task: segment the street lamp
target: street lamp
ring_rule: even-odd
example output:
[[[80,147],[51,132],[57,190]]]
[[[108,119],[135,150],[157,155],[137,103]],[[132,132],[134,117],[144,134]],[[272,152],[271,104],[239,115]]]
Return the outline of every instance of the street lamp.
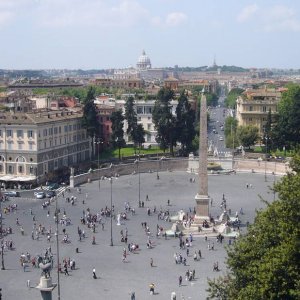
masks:
[[[136,161],[134,162],[137,164],[138,178],[138,201],[140,204],[140,171],[139,162],[139,158],[140,158],[138,154]]]
[[[158,151],[157,154],[157,175],[156,173],[157,177],[157,181],[159,178],[159,173],[158,175],[159,169],[159,164]]]
[[[99,145],[104,143],[103,142],[101,139],[98,139],[98,140],[94,142],[94,143],[98,145],[97,150],[98,154],[98,176],[99,178],[98,185],[100,191],[100,150],[99,152],[100,148],[99,150],[100,146]]]
[[[268,136],[266,135],[264,139],[265,139],[265,174],[264,179],[265,177],[265,182],[267,182],[267,159],[268,147],[267,149],[268,145]]]
[[[110,246],[113,246],[113,238],[112,223],[112,219],[113,215],[111,214],[113,214],[112,209],[112,186],[113,180],[111,175],[110,182],[110,190],[111,194],[110,201],[110,229],[111,233],[110,231],[111,235]]]
[[[58,200],[58,198],[59,197],[55,196],[56,197],[55,208],[55,217],[56,227],[56,231],[55,236],[56,234],[56,239],[57,257],[57,275],[58,285],[57,283],[58,291],[58,300],[60,300],[60,274],[59,265],[60,261],[59,252],[59,239],[58,237],[59,233],[58,229],[58,225],[59,219],[58,221],[59,216],[57,204]]]
[[[0,227],[1,241],[2,239],[1,244],[1,270],[5,270],[4,261],[4,241],[2,240],[3,236],[2,227],[2,199],[0,199]]]

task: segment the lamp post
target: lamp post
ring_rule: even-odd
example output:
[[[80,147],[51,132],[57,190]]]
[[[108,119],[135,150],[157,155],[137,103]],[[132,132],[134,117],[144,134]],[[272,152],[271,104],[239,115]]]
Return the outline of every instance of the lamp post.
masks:
[[[56,234],[56,239],[57,257],[57,278],[58,284],[57,282],[58,292],[58,300],[60,300],[60,274],[59,265],[60,261],[59,252],[59,242],[58,233],[59,235],[58,226],[58,220],[59,216],[57,204],[58,200],[58,198],[59,197],[55,196],[56,197],[55,208],[55,217],[56,227],[56,231],[55,236]]]
[[[138,154],[136,161],[135,161],[137,165],[138,177],[138,203],[140,203],[140,171],[139,162],[139,158],[140,158]]]
[[[112,223],[113,214],[112,209],[112,186],[113,180],[111,175],[110,182],[110,190],[111,194],[110,201],[110,231],[111,235],[110,240],[110,246],[113,246],[113,238]]]
[[[159,164],[158,151],[157,154],[157,172],[156,176],[157,174],[157,179],[159,179],[159,173],[158,175],[159,169]]]
[[[267,159],[268,147],[267,149],[268,145],[268,136],[265,136],[265,174],[264,179],[265,177],[265,182],[267,182]]]
[[[99,139],[93,143],[97,144],[98,148],[97,146],[98,158],[98,174],[99,178],[98,185],[100,191],[100,150],[99,152],[100,148],[99,150],[100,146],[98,146],[104,142],[100,139]]]
[[[0,199],[0,226],[1,234],[0,232],[1,236],[1,270],[5,270],[4,261],[4,244],[2,238],[3,238],[2,227],[2,208],[1,203],[2,205],[2,199]]]

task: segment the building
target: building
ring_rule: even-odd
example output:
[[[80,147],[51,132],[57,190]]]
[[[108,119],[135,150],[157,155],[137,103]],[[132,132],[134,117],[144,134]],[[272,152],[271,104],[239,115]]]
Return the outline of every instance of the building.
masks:
[[[16,184],[33,181],[35,184],[50,179],[53,174],[61,169],[68,168],[91,158],[91,141],[81,124],[82,116],[82,112],[75,112],[64,110],[59,111],[38,111],[27,113],[22,113],[0,112],[0,181],[6,184],[15,182]]]
[[[143,49],[142,55],[139,56],[138,61],[136,65],[136,68],[139,70],[144,70],[151,69],[151,63],[150,59],[146,54],[144,50]]]
[[[144,146],[157,145],[156,138],[157,132],[154,125],[152,118],[152,114],[155,103],[155,100],[139,100],[135,99],[135,107],[137,114],[138,124],[142,124],[144,129],[146,132],[145,137],[145,141]],[[121,109],[124,115],[125,113],[125,100],[116,100],[116,109]],[[178,102],[177,100],[172,100],[170,104],[171,104],[171,110],[173,115],[177,114],[176,113],[176,109]],[[126,119],[124,122],[124,130],[125,134],[124,135],[125,141],[130,143],[130,140],[126,132],[128,125]]]
[[[238,98],[236,102],[237,105],[236,110],[236,117],[239,125],[243,126],[252,125],[259,127],[259,134],[263,136],[264,127],[266,123],[269,110],[271,110],[271,114],[276,114],[278,104],[281,98],[282,92],[287,89],[265,89],[248,89],[240,96]]]

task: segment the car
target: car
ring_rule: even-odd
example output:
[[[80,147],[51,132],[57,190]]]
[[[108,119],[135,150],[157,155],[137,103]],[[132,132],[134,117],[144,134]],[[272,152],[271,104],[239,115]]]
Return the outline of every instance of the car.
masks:
[[[6,196],[11,197],[20,197],[20,193],[17,191],[9,191],[2,193]]]
[[[219,139],[219,141],[223,141],[224,140],[222,136],[220,136]]]
[[[40,192],[36,192],[35,195],[36,199],[42,199],[46,197],[46,194],[42,191],[38,191]]]
[[[55,190],[59,188],[59,184],[57,183],[52,183],[48,185],[50,191],[51,190]]]
[[[55,196],[56,196],[56,192],[51,190],[50,190],[46,192],[46,196],[47,198],[51,198]]]

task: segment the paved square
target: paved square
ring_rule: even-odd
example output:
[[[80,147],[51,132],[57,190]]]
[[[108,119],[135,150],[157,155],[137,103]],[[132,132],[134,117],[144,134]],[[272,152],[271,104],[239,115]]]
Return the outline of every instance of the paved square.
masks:
[[[135,291],[136,299],[171,299],[171,292],[175,291],[178,299],[206,299],[207,278],[221,275],[225,271],[224,262],[226,254],[224,246],[228,242],[219,245],[214,238],[209,241],[215,245],[214,251],[208,250],[207,243],[203,237],[195,237],[186,265],[174,263],[174,253],[180,253],[186,258],[186,250],[179,250],[179,240],[174,238],[156,238],[156,224],[169,229],[172,224],[158,219],[157,214],[147,215],[147,207],[165,210],[169,209],[171,215],[181,209],[188,211],[195,206],[194,198],[197,191],[197,184],[189,181],[196,176],[183,172],[162,172],[158,181],[155,173],[140,174],[141,183],[140,198],[145,204],[144,208],[138,208],[138,175],[129,175],[113,179],[112,190],[112,200],[116,212],[124,211],[125,201],[137,210],[135,215],[128,214],[129,219],[118,226],[113,220],[113,238],[114,246],[110,246],[110,219],[105,220],[104,231],[99,224],[95,234],[79,222],[84,210],[90,209],[92,214],[99,212],[101,208],[110,207],[111,187],[109,180],[102,180],[99,187],[97,181],[81,186],[81,195],[74,189],[70,194],[66,192],[64,197],[76,196],[77,200],[73,206],[60,196],[58,202],[61,213],[65,210],[67,215],[71,220],[71,225],[65,227],[72,243],[66,244],[61,242],[63,238],[62,225],[59,226],[60,258],[75,259],[77,269],[69,271],[70,276],[61,275],[61,299],[130,299],[130,292]],[[33,287],[37,285],[40,277],[40,269],[29,266],[24,273],[19,261],[21,253],[29,252],[33,256],[43,253],[50,244],[56,261],[56,246],[54,234],[48,244],[46,235],[42,235],[38,241],[31,238],[33,223],[30,207],[36,217],[36,224],[45,226],[46,230],[51,226],[52,233],[56,232],[53,215],[55,208],[54,203],[44,210],[41,205],[44,200],[12,198],[9,202],[3,202],[2,207],[15,203],[19,204],[17,211],[3,216],[3,227],[12,226],[13,234],[5,236],[4,240],[13,240],[15,247],[14,251],[6,250],[4,255],[6,271],[0,270],[0,284],[4,300],[41,299],[40,292],[33,288],[27,288],[27,279]],[[264,182],[264,176],[260,174],[237,174],[235,175],[209,176],[209,195],[213,198],[212,215],[217,217],[221,212],[220,205],[223,192],[227,200],[227,204],[233,213],[243,208],[244,213],[242,217],[243,223],[253,220],[256,208],[263,207],[258,195],[267,200],[273,200],[273,195],[268,188],[273,185],[274,176],[268,176],[268,182]],[[123,248],[127,245],[121,241],[120,231],[128,228],[128,242],[138,243],[140,250],[127,256],[126,262],[122,262]],[[147,250],[147,235],[140,224],[146,221],[151,231],[154,248]],[[185,274],[188,269],[195,270],[195,281],[185,281]],[[86,237],[83,241],[79,241],[77,230],[78,226],[85,231]],[[201,249],[202,259],[198,261],[193,261],[193,252]],[[149,285],[154,282],[156,295],[150,296]],[[16,223],[17,217],[26,234],[23,237]],[[218,261],[221,272],[213,272],[213,263]],[[98,280],[94,280],[91,273],[95,267]],[[183,278],[183,285],[179,288],[178,281],[180,274]],[[52,269],[53,282],[57,282],[57,274]],[[53,293],[53,299],[57,299],[57,287]],[[92,245],[93,234],[96,240],[96,245]],[[149,266],[152,257],[154,267]],[[246,188],[247,182],[253,188]],[[150,201],[145,201],[148,194]],[[79,254],[74,250],[79,247]],[[166,205],[170,198],[170,206]],[[50,216],[46,217],[49,209]]]

